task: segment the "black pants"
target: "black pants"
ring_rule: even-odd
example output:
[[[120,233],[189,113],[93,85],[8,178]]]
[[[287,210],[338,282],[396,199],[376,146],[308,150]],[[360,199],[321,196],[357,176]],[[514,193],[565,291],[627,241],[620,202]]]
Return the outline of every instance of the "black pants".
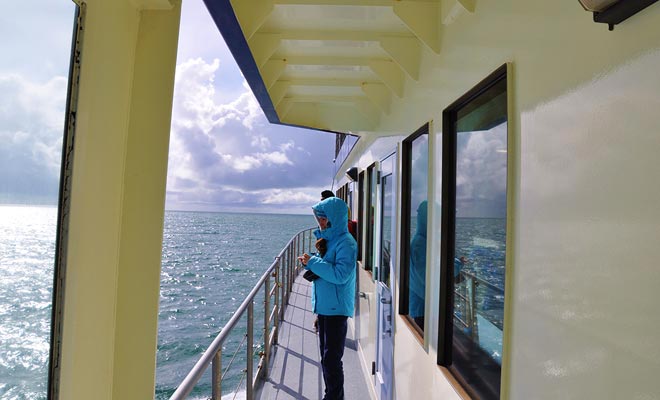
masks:
[[[347,316],[328,316],[318,315],[318,323],[322,371],[325,385],[325,395],[322,400],[344,400],[344,377],[342,360],[347,332]]]

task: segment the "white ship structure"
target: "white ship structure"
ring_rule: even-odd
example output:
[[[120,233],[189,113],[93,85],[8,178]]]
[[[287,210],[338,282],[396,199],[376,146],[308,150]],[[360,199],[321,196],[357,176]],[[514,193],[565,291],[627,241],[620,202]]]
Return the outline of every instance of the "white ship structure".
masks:
[[[373,399],[548,399],[660,399],[660,313],[657,309],[660,289],[660,7],[655,1],[617,0],[204,0],[220,32],[208,42],[224,38],[270,122],[337,133],[335,182],[338,196],[346,200],[358,225],[359,253],[356,317],[351,322],[359,373],[364,377],[367,396]],[[90,0],[78,3],[70,79],[60,204],[49,399],[146,399],[154,397],[159,290],[168,146],[181,1],[177,0]],[[295,271],[279,265],[310,241],[302,238],[269,273],[277,279],[259,281],[278,298],[269,306],[282,313],[289,296],[273,289],[295,281]]]

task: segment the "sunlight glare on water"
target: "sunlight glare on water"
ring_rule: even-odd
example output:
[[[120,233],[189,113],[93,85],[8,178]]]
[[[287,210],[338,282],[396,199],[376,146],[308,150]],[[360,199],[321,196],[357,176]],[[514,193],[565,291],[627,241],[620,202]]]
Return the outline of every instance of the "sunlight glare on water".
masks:
[[[55,207],[4,206],[0,207],[0,322],[0,375],[3,381],[0,385],[0,399],[45,399],[47,382],[52,292],[57,211]]]

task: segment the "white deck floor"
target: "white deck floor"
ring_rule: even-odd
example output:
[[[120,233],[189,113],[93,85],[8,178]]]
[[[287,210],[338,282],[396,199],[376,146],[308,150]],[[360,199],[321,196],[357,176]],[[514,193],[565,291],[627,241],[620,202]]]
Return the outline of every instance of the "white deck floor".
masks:
[[[320,363],[318,338],[314,330],[313,324],[315,317],[311,310],[311,283],[306,281],[300,275],[295,281],[289,304],[285,312],[285,317],[280,327],[279,342],[273,351],[269,375],[264,384],[256,393],[256,398],[262,400],[305,399],[313,400],[322,399],[324,390]],[[370,396],[367,382],[360,366],[356,345],[349,322],[349,329],[343,361],[345,380],[344,388],[346,400],[369,400]]]

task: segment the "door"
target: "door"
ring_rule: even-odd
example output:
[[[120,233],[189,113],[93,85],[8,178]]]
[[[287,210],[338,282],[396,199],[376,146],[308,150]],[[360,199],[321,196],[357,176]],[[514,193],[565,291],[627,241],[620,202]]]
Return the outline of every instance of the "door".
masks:
[[[378,400],[390,400],[394,397],[392,392],[393,370],[393,319],[392,296],[394,277],[394,265],[396,244],[395,227],[396,223],[395,212],[395,202],[396,202],[394,165],[396,158],[394,153],[381,162],[381,167],[379,183],[379,193],[380,203],[378,221],[379,230],[377,252],[378,250],[376,284],[378,307],[378,317],[376,341],[376,366],[375,383]]]

